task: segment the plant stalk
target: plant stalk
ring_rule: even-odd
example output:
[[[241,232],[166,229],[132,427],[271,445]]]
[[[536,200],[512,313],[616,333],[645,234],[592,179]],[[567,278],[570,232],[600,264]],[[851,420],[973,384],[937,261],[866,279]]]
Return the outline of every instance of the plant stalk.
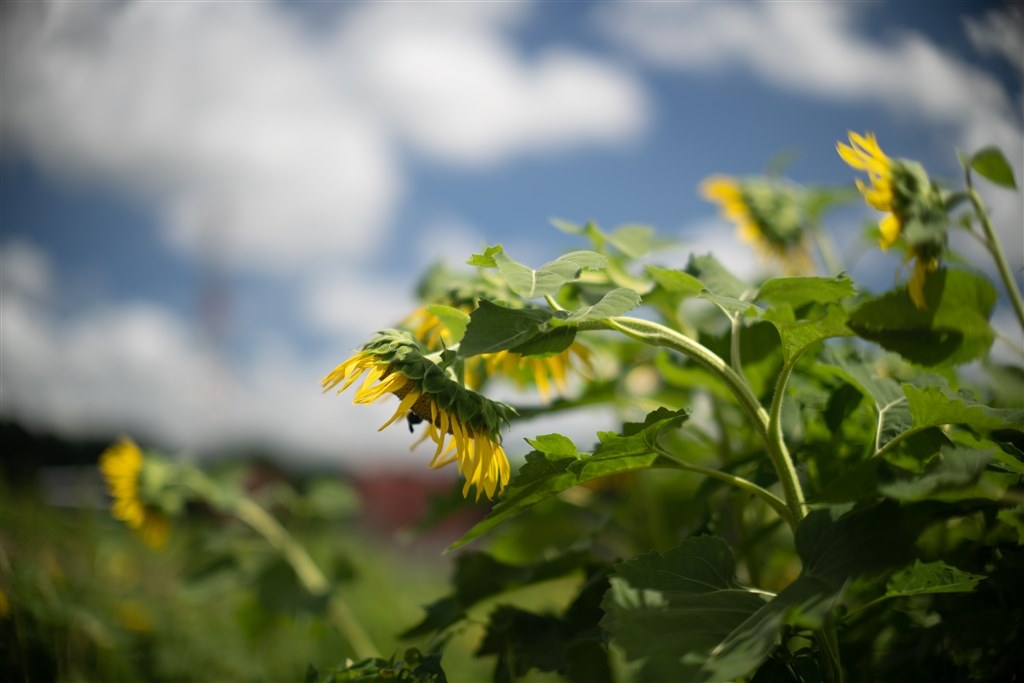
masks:
[[[623,316],[616,316],[599,321],[603,326],[620,332],[634,339],[651,345],[671,348],[691,358],[724,381],[752,422],[765,444],[774,468],[782,486],[785,500],[790,513],[787,520],[793,531],[806,514],[803,492],[791,458],[782,437],[774,438],[771,432],[769,416],[752,392],[746,381],[718,356],[699,343],[661,324],[641,319]]]
[[[1000,241],[992,225],[980,196],[973,187],[969,187],[967,193],[978,217],[985,235],[985,243],[994,260],[1015,313],[1020,325],[1024,330],[1024,300],[1014,278],[1007,261]]]

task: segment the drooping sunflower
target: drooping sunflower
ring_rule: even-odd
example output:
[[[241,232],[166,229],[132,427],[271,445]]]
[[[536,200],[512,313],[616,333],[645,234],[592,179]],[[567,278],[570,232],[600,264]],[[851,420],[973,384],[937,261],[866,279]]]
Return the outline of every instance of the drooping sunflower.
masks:
[[[848,135],[851,145],[837,142],[837,150],[841,158],[852,168],[866,172],[871,182],[870,188],[859,177],[854,182],[868,204],[876,209],[887,213],[879,223],[880,238],[879,243],[883,250],[888,249],[896,243],[902,231],[903,219],[894,204],[893,181],[893,163],[880,147],[874,134],[869,132],[862,136],[850,130]]]
[[[856,186],[870,206],[887,214],[879,221],[879,244],[883,250],[889,249],[902,238],[905,242],[904,264],[911,263],[911,273],[908,282],[908,293],[916,308],[927,309],[924,288],[928,273],[935,271],[944,252],[948,222],[948,213],[941,194],[933,184],[920,164],[904,159],[891,159],[881,148],[874,134],[869,132],[862,135],[848,130],[849,145],[837,141],[836,149],[843,161],[853,168],[867,173],[871,185],[866,184],[859,178],[855,179]]]
[[[119,441],[106,449],[100,457],[99,467],[104,477],[113,500],[111,513],[113,517],[124,522],[138,533],[144,542],[151,547],[159,548],[166,544],[170,529],[168,520],[165,516],[145,502],[140,496],[140,479],[144,464],[144,456],[136,443],[127,437],[122,437]]]
[[[489,399],[464,387],[448,376],[438,364],[424,355],[420,346],[410,333],[394,330],[384,330],[321,380],[325,392],[336,388],[339,394],[365,375],[353,401],[356,405],[370,403],[390,393],[401,399],[393,415],[378,430],[383,429],[403,417],[408,417],[410,425],[421,422],[426,424],[424,439],[428,438],[437,445],[429,467],[435,468],[456,462],[459,471],[466,479],[462,495],[468,495],[470,487],[476,487],[478,500],[482,492],[489,498],[500,492],[510,477],[510,465],[501,444],[500,431],[513,412],[509,406]]]
[[[806,234],[806,219],[804,206],[798,189],[782,181],[770,178],[754,178],[741,180],[725,175],[717,175],[707,178],[701,185],[700,190],[703,197],[718,204],[724,217],[736,224],[740,238],[753,246],[763,259],[777,262],[788,274],[804,274],[811,271],[812,265]]]

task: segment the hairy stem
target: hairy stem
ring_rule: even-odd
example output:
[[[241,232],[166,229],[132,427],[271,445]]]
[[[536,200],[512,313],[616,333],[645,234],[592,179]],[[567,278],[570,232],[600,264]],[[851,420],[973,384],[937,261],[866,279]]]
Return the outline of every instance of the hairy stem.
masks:
[[[992,225],[980,196],[974,188],[969,186],[967,193],[978,217],[985,235],[985,243],[994,260],[1017,318],[1023,330],[1024,328],[1024,300],[1014,278],[1007,261],[1000,241]]]
[[[671,348],[693,359],[722,380],[730,389],[763,441],[783,489],[786,504],[790,512],[788,522],[793,530],[806,513],[803,492],[790,456],[782,437],[774,438],[770,431],[770,419],[745,380],[720,358],[701,344],[663,325],[642,319],[620,316],[599,321],[600,326],[618,331],[632,338],[651,345]]]

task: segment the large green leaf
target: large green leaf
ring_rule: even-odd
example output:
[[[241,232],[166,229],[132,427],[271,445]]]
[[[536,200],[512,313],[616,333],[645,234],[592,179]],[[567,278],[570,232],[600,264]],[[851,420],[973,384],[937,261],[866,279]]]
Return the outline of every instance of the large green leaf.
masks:
[[[922,500],[955,491],[970,488],[979,480],[992,457],[992,452],[985,450],[960,447],[953,445],[947,445],[941,449],[939,456],[919,476],[904,476],[879,485],[879,491],[890,498],[907,501]]]
[[[725,681],[747,676],[765,660],[777,644],[783,625],[796,623],[806,627],[817,627],[824,621],[850,579],[877,573],[908,562],[914,536],[902,521],[901,508],[893,503],[882,503],[840,514],[838,509],[813,511],[799,526],[796,535],[797,551],[804,565],[800,576],[770,601],[737,583],[731,554],[722,540],[708,537],[690,539],[663,555],[648,554],[617,566],[604,604],[607,615],[603,623],[630,660],[642,660],[641,674],[644,680],[701,681]]]
[[[998,295],[986,278],[961,270],[946,269],[928,274],[924,287],[925,309],[919,309],[910,299],[904,287],[866,301],[850,314],[849,327],[862,337],[875,342],[912,362],[927,366],[961,364],[985,356],[993,341],[993,332],[988,322]]]
[[[735,576],[735,562],[731,551],[722,539],[710,536],[688,539],[664,554],[648,553],[615,566],[611,586],[602,605],[606,615],[602,623],[631,660],[643,660],[643,675],[646,680],[698,680],[700,662],[687,662],[687,655],[704,655],[726,639],[741,623],[765,604],[764,597],[740,586]]]
[[[772,304],[786,303],[795,308],[810,303],[836,303],[855,294],[856,290],[853,281],[844,273],[832,278],[820,277],[795,277],[773,278],[762,284],[754,298],[755,301],[762,301]]]
[[[682,298],[695,296],[707,287],[697,278],[683,271],[651,265],[644,266],[648,273],[662,290],[668,293],[677,295]]]
[[[578,251],[565,254],[537,269],[533,269],[510,258],[503,251],[494,255],[494,260],[500,273],[512,290],[517,294],[528,299],[555,294],[565,283],[577,279],[584,269],[598,269],[605,266],[605,258],[596,252],[586,251]]]
[[[775,326],[781,339],[784,359],[788,362],[797,357],[812,345],[825,339],[843,336],[848,336],[852,333],[847,326],[847,313],[840,305],[828,304],[821,308],[815,308],[807,318],[798,318],[792,306],[786,303],[780,303],[764,312],[762,318]]]
[[[631,310],[640,304],[641,298],[637,292],[628,288],[616,288],[604,295],[596,304],[578,309],[571,312],[566,320],[567,322],[574,323],[611,317],[620,315]]]
[[[960,396],[953,396],[939,387],[927,387],[921,388],[905,383],[902,388],[906,397],[915,428],[953,424],[965,425],[981,431],[988,431],[1006,428],[1024,429],[1024,410],[997,409]]]
[[[484,600],[509,590],[563,576],[579,569],[588,562],[587,554],[576,552],[568,553],[533,564],[517,565],[503,562],[488,554],[468,552],[457,556],[452,581],[453,593],[424,607],[427,614],[422,621],[402,634],[405,639],[443,630],[464,618],[471,607]]]
[[[699,280],[710,293],[738,299],[750,288],[725,268],[713,255],[708,254],[703,256],[691,255],[687,266],[686,272]]]
[[[911,428],[913,423],[906,397],[902,392],[900,384],[892,378],[879,376],[873,363],[855,352],[827,349],[823,355],[824,365],[821,366],[858,389],[874,403],[878,422],[876,432],[876,447],[880,448],[897,436]]]
[[[550,331],[548,322],[554,316],[550,311],[531,309],[514,309],[499,305],[483,299],[470,316],[470,320],[460,344],[459,354],[464,357],[510,349],[523,345],[538,336]]]

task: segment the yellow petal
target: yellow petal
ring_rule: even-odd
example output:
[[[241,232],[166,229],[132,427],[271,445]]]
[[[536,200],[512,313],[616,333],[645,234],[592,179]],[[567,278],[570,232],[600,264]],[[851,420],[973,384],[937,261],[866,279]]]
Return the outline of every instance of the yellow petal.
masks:
[[[888,214],[880,221],[879,226],[881,236],[879,242],[882,249],[886,250],[895,244],[899,237],[901,232],[901,225],[899,219],[893,214]]]

